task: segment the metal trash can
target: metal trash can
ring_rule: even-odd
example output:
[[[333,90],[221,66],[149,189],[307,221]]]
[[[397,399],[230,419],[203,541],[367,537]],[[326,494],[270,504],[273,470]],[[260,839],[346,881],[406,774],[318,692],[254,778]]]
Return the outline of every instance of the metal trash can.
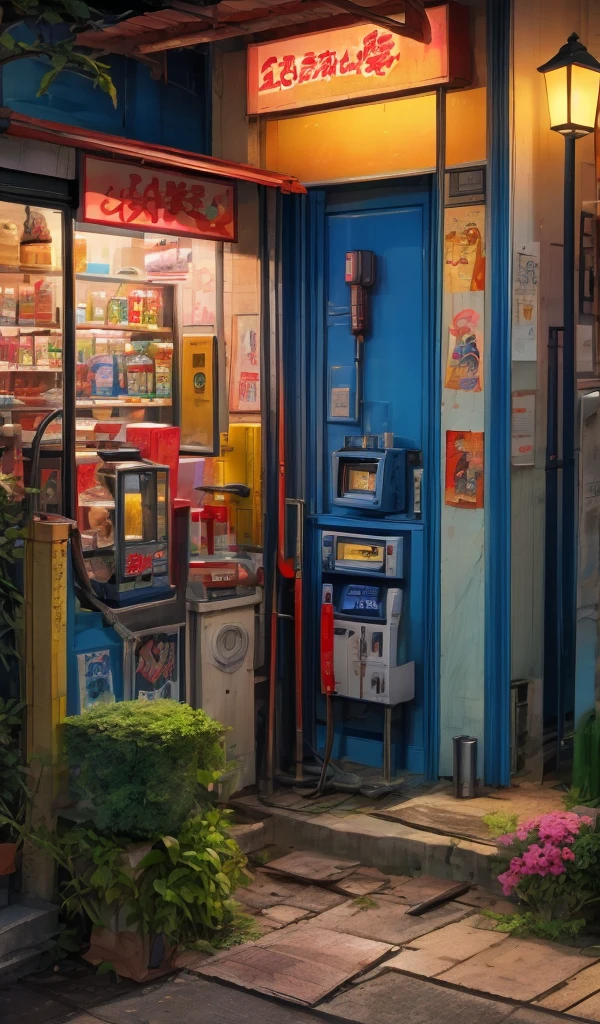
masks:
[[[453,738],[453,774],[454,794],[456,798],[472,798],[476,797],[477,777],[477,739],[469,736],[458,736]]]

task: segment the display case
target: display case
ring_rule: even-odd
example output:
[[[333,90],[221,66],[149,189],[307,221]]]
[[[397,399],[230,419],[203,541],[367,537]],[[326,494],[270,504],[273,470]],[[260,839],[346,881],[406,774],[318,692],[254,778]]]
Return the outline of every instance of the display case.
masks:
[[[63,402],[64,258],[64,215],[62,211],[40,205],[0,202],[0,427],[5,453],[22,445],[27,450],[39,425],[54,410],[61,407]],[[58,416],[49,426],[47,442],[60,441],[61,425]],[[7,465],[3,456],[2,471],[21,472],[19,459]]]
[[[143,461],[136,449],[99,451],[92,485],[78,495],[78,521],[84,558],[89,577],[96,592],[107,604],[120,605],[168,596],[172,591],[169,580],[169,467]]]

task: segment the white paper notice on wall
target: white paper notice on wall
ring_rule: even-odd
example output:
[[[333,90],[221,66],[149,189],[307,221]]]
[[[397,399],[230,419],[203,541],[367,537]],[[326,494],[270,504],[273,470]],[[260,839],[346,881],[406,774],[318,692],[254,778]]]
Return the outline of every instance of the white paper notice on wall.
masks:
[[[537,353],[540,245],[532,242],[521,245],[514,251],[513,268],[512,357],[514,361],[537,361]]]
[[[577,373],[584,374],[588,374],[593,373],[594,369],[593,346],[593,325],[589,324],[581,324],[576,326],[576,367]]]
[[[536,397],[534,392],[514,392],[512,396],[512,422],[511,445],[511,461],[513,466],[533,466],[535,461],[535,407]]]

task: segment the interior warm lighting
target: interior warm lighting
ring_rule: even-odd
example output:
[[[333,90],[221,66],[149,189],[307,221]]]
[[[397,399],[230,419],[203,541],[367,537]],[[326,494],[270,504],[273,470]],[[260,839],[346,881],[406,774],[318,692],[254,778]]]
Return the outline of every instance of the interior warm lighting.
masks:
[[[600,63],[592,56],[574,32],[569,38],[567,42],[550,61],[538,68],[545,78],[551,129],[565,135],[580,137],[592,133],[595,127],[600,86]]]

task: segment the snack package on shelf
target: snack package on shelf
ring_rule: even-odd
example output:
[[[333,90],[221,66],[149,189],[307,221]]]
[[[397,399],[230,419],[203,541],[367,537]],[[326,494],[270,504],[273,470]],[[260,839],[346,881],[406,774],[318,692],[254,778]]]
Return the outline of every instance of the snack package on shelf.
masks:
[[[29,284],[21,284],[18,288],[18,321],[19,325],[35,325],[35,294],[33,286]]]
[[[2,289],[0,305],[0,324],[7,326],[15,326],[17,319],[17,289],[13,286],[7,286]]]
[[[54,287],[53,282],[45,279],[41,279],[35,282],[34,289],[34,318],[36,325],[49,325],[55,323],[55,319],[56,313],[54,299]]]

